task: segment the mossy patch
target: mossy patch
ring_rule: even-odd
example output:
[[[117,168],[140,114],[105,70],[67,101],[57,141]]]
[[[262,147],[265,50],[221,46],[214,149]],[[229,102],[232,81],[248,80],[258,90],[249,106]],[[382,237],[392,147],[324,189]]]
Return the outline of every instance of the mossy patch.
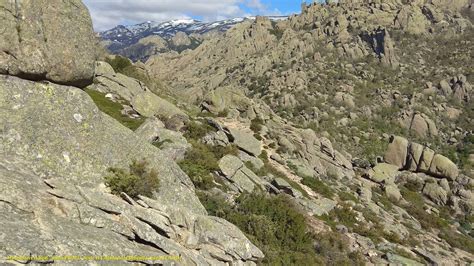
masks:
[[[121,113],[123,108],[122,104],[118,102],[115,102],[105,97],[106,94],[90,89],[85,89],[86,93],[90,96],[100,111],[110,116],[119,122],[126,127],[134,131],[146,120],[142,117],[136,118],[131,118]],[[129,103],[122,100],[124,104],[128,105]]]

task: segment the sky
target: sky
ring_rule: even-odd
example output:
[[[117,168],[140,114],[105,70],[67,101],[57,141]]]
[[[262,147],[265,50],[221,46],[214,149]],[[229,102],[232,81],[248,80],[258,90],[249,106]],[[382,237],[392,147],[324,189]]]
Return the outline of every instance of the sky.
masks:
[[[163,21],[175,19],[187,19],[192,18],[205,21],[211,21],[237,17],[259,15],[288,15],[300,12],[301,0],[83,0],[91,13],[96,31],[102,31],[113,28],[118,25],[130,25],[148,21]]]

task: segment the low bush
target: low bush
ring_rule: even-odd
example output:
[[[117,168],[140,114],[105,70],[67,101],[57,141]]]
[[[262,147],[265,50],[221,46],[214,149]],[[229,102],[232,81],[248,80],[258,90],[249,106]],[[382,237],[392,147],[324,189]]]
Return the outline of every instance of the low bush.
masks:
[[[459,233],[451,229],[445,228],[439,233],[439,237],[443,239],[447,242],[453,247],[466,251],[472,254],[474,254],[474,240],[472,236],[465,235],[461,233]]]
[[[359,202],[358,198],[351,193],[343,191],[342,191],[338,193],[339,199],[342,201],[352,201],[357,203]]]
[[[322,181],[312,177],[303,176],[302,183],[310,188],[315,192],[327,198],[333,198],[335,194],[333,189],[326,184]]]
[[[181,168],[191,179],[197,188],[204,189],[204,190],[209,189],[215,186],[213,173],[219,170],[219,166],[218,163],[221,158],[229,154],[234,155],[238,155],[238,147],[231,145],[225,147],[219,146],[213,146],[207,145],[195,140],[190,139],[190,143],[192,144],[192,148],[187,151],[183,160],[178,163]]]
[[[257,118],[251,121],[250,129],[255,133],[259,133],[261,130],[263,125],[263,121],[261,119]]]
[[[199,193],[200,200],[207,209],[209,214],[224,218],[237,226],[246,234],[248,238],[264,252],[265,258],[259,264],[267,265],[363,265],[361,257],[355,253],[350,253],[346,242],[338,233],[331,233],[315,235],[310,232],[304,216],[298,212],[289,199],[285,195],[273,196],[258,194],[242,194],[236,201],[235,206],[230,205],[221,197],[204,193]]]
[[[211,126],[206,123],[202,123],[193,121],[191,121],[186,124],[186,126],[184,135],[187,139],[191,139],[196,141],[200,141],[206,135],[214,130]]]
[[[131,61],[127,58],[120,56],[119,57],[118,55],[113,58],[106,58],[106,62],[110,65],[111,65],[115,72],[118,73],[122,73],[123,75],[123,71],[128,67],[132,66],[132,65]]]
[[[344,204],[340,206],[342,207],[337,207],[327,214],[318,217],[318,219],[320,219],[324,221],[334,229],[335,229],[336,225],[341,224],[347,227],[348,228],[354,228],[357,223],[356,214],[348,205]]]
[[[225,108],[225,109],[217,114],[217,117],[224,117],[224,118],[228,116],[229,114],[229,109]]]
[[[148,169],[148,165],[147,161],[143,160],[141,161],[133,161],[130,165],[128,170],[117,168],[110,168],[109,171],[111,173],[104,178],[106,184],[114,194],[118,195],[122,192],[135,199],[140,195],[149,197],[153,196],[154,191],[158,190],[160,182],[157,172],[153,169]]]
[[[200,142],[192,141],[192,148],[187,151],[183,160],[178,163],[181,168],[191,179],[196,186],[201,189],[208,189],[214,186],[213,184],[214,178],[212,173],[219,170],[218,162],[219,158],[217,158],[215,154],[211,152],[208,146]]]
[[[382,204],[384,209],[387,211],[389,211],[393,210],[393,201],[386,196],[385,192],[384,192],[378,187],[373,187],[372,190],[373,200],[374,202]]]

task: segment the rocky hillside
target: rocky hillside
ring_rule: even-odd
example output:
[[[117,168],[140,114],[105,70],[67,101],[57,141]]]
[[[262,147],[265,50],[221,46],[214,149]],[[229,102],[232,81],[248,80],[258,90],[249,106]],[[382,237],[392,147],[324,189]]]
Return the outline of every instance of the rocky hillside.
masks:
[[[424,263],[443,264],[462,264],[472,261],[473,241],[471,232],[474,202],[473,187],[474,125],[472,44],[474,40],[472,2],[467,0],[451,1],[353,1],[303,6],[302,14],[279,22],[273,22],[263,17],[237,25],[220,38],[207,40],[194,50],[151,57],[146,64],[151,76],[162,80],[178,102],[184,102],[201,107],[201,116],[219,116],[211,123],[218,132],[205,137],[202,141],[220,145],[235,145],[258,158],[260,152],[250,152],[237,144],[240,134],[233,135],[232,130],[247,132],[247,142],[260,143],[264,154],[260,159],[272,166],[271,170],[260,171],[245,164],[245,156],[240,158],[243,165],[278,189],[267,188],[270,194],[279,191],[292,197],[307,213],[310,227],[319,221],[348,237],[351,250],[359,252],[371,263],[403,263],[402,257]],[[220,191],[226,195],[228,187],[240,183],[234,191],[254,190],[232,171],[228,174],[221,168],[224,178],[231,181],[230,185],[205,190],[208,196]],[[242,164],[234,158],[236,170]],[[281,184],[280,176],[287,179],[285,185]],[[255,178],[245,175],[256,183]]]
[[[133,262],[150,263],[146,258],[165,256],[175,256],[185,265],[248,264],[263,257],[262,252],[248,240],[238,228],[223,219],[209,216],[197,197],[191,180],[166,153],[148,143],[146,139],[99,110],[89,95],[80,88],[91,84],[100,67],[95,68],[95,48],[91,19],[87,10],[81,1],[40,0],[0,1],[0,13],[5,19],[2,25],[0,77],[0,225],[2,229],[0,253],[1,263],[64,263],[64,256],[130,257]],[[138,104],[142,98],[161,99],[143,87],[132,87],[136,81],[130,78],[120,77],[121,86],[133,92],[133,102]],[[155,186],[159,179],[159,188],[149,191],[148,187]],[[37,24],[39,17],[45,24]],[[13,261],[4,261],[12,255]],[[118,84],[111,80],[108,85]]]
[[[150,261],[145,258],[171,255],[185,265],[465,265],[474,263],[474,132],[473,75],[474,7],[470,0],[380,0],[346,0],[303,6],[302,13],[278,22],[262,17],[241,22],[221,35],[209,37],[193,50],[149,52],[146,64],[111,54],[98,59],[95,55],[101,49],[94,43],[90,18],[81,1],[48,0],[48,9],[44,0],[0,1],[0,14],[7,18],[0,42],[0,172],[1,258],[16,256],[15,263],[58,262],[53,258],[39,260],[36,256],[139,256],[143,259],[123,259],[123,263],[174,263],[166,260]],[[63,28],[57,25],[71,25],[54,39],[50,34]],[[40,17],[46,24],[39,25],[32,19]]]

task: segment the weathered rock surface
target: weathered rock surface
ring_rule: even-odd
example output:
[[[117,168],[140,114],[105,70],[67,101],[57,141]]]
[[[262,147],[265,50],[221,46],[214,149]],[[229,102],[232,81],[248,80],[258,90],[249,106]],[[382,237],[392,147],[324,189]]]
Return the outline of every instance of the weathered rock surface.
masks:
[[[264,256],[236,227],[217,218],[209,217],[194,193],[194,187],[189,178],[163,153],[143,139],[98,110],[86,93],[76,88],[28,81],[13,77],[0,76],[0,140],[2,144],[0,152],[0,187],[10,191],[0,193],[1,228],[7,228],[1,236],[3,243],[8,243],[0,249],[0,253],[4,256],[20,253],[37,255],[70,253],[80,255],[139,255],[176,254],[182,256],[182,264],[242,263],[256,260]],[[127,167],[132,159],[146,159],[159,174],[161,186],[154,194],[156,200],[141,197],[141,203],[123,200],[107,192],[103,186],[103,178],[109,167]]]
[[[397,166],[389,164],[383,163],[379,164],[377,164],[374,168],[369,170],[368,175],[369,178],[373,181],[379,183],[387,183],[391,184],[394,183],[398,170]]]
[[[155,117],[151,117],[153,118],[148,118],[139,128],[135,130],[135,133],[140,136],[145,140],[150,143],[153,143],[159,139],[159,135],[158,131],[161,129],[165,128],[165,126],[162,121]]]
[[[94,72],[94,63],[96,55],[96,43],[94,36],[91,19],[88,10],[80,0],[63,1],[57,0],[33,0],[13,1],[1,0],[0,5],[0,16],[2,20],[0,27],[0,74],[14,75],[33,80],[48,80],[58,83],[84,87],[92,83]]]
[[[154,117],[148,119],[134,132],[150,143],[154,145],[164,152],[168,157],[176,161],[182,160],[186,152],[191,146],[181,132],[178,132],[166,129],[163,123],[158,119]]]
[[[399,137],[395,136],[392,136],[390,143],[385,154],[384,158],[386,162],[399,167],[399,169],[403,168],[406,162],[408,145],[408,141],[404,138]]]
[[[457,166],[450,160],[446,157],[439,154],[436,154],[433,158],[429,171],[429,173],[437,176],[444,177],[445,177],[453,181],[456,179],[459,174],[459,171]]]
[[[445,190],[437,184],[435,183],[427,183],[423,189],[423,194],[425,195],[431,200],[435,203],[439,205],[445,205],[447,202],[448,197],[447,192],[446,190]]]
[[[149,117],[156,116],[163,119],[168,119],[174,116],[182,116],[186,117],[187,115],[181,110],[171,103],[161,98],[150,91],[146,91],[140,94],[139,94],[132,99],[131,104],[136,111],[145,117]]]
[[[219,162],[219,166],[223,174],[226,176],[232,177],[239,170],[243,167],[243,163],[238,157],[231,155],[225,155]]]
[[[261,154],[262,150],[262,145],[260,141],[255,138],[252,134],[238,129],[232,128],[227,128],[228,134],[232,142],[236,145],[241,149],[255,156],[259,156]]]
[[[95,81],[91,88],[95,90],[99,91],[103,93],[112,93],[129,102],[130,102],[138,95],[148,90],[148,88],[141,82],[137,80],[124,75],[120,73],[116,73],[113,69],[108,63],[99,61],[96,64],[96,69],[94,81]]]
[[[223,175],[231,182],[235,185],[240,192],[252,192],[257,186],[263,189],[267,183],[264,181],[253,172],[245,166],[243,162],[237,157],[233,155],[225,155],[219,162],[219,167]]]
[[[400,201],[402,198],[401,192],[400,191],[396,185],[392,184],[391,184],[387,186],[386,185],[385,190],[386,196],[390,199],[396,201]]]

